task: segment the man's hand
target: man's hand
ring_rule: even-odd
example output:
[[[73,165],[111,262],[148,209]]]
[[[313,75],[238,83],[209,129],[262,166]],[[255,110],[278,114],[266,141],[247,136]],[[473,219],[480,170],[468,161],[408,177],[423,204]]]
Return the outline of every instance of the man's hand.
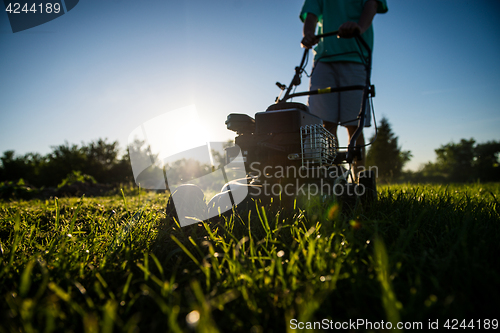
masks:
[[[378,3],[374,0],[368,0],[365,4],[359,20],[358,22],[349,21],[344,23],[339,27],[338,32],[339,30],[338,36],[342,38],[350,38],[354,37],[359,34],[363,34],[371,25],[374,17],[377,11]]]
[[[362,29],[358,23],[353,21],[349,21],[344,23],[339,27],[338,32],[338,36],[342,38],[351,38],[362,33]]]
[[[319,42],[319,38],[316,37],[314,33],[312,34],[305,35],[301,42],[301,46],[304,48],[310,48]]]

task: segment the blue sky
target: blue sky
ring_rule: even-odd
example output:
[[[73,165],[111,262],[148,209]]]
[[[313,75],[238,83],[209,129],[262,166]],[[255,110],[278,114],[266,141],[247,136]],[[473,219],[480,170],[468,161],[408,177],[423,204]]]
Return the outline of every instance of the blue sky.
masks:
[[[298,17],[303,0],[198,0],[180,1],[82,0],[74,9],[59,18],[37,27],[13,34],[6,13],[0,15],[0,152],[13,149],[19,154],[30,152],[48,153],[52,145],[87,142],[99,138],[117,139],[124,150],[129,134],[139,125],[166,112],[195,104],[210,140],[217,141],[233,138],[234,134],[225,128],[224,122],[228,113],[246,113],[252,116],[271,105],[279,92],[276,81],[288,84],[302,55],[300,45],[302,25]],[[414,156],[408,167],[414,169],[435,158],[434,149],[449,142],[472,137],[477,141],[500,140],[500,113],[498,99],[500,64],[500,24],[498,17],[500,2],[496,0],[467,1],[463,0],[388,0],[389,12],[374,18],[375,40],[372,81],[376,86],[375,110],[377,118],[387,117],[404,150],[411,150]],[[307,90],[308,79],[304,77],[299,91]],[[341,146],[346,143],[345,131],[339,131]],[[364,131],[369,138],[372,128]]]

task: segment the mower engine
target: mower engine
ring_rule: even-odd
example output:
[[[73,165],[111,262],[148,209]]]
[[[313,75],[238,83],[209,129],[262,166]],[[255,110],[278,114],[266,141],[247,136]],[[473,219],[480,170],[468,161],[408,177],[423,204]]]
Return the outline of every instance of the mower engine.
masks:
[[[240,151],[251,183],[272,186],[279,182],[282,190],[288,183],[296,187],[306,183],[316,183],[327,178],[329,170],[336,162],[338,146],[335,136],[323,128],[323,120],[310,113],[307,106],[301,103],[283,102],[271,105],[265,112],[256,113],[255,119],[245,114],[229,114],[226,121],[227,128],[238,134],[235,140],[235,146],[226,148],[226,163],[228,163],[238,155]]]

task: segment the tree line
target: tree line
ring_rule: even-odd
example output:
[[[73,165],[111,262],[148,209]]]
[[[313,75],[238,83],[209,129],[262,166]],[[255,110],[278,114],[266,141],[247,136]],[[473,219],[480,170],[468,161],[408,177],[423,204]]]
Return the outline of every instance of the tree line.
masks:
[[[424,182],[449,183],[454,182],[459,183],[480,181],[485,182],[500,182],[500,141],[490,141],[483,143],[478,143],[473,139],[462,139],[457,143],[451,142],[435,149],[436,161],[425,164],[417,171],[404,171],[403,167],[412,158],[411,151],[404,151],[398,144],[398,138],[392,130],[387,118],[382,118],[378,127],[376,139],[370,147],[367,153],[367,166],[377,166],[379,179],[382,183],[399,182],[411,182],[420,183]],[[372,137],[369,141],[373,141],[376,137]]]
[[[134,182],[130,159],[129,148],[135,153],[147,151],[144,142],[136,141],[128,147],[126,153],[121,156],[118,141],[109,142],[104,138],[79,145],[66,143],[51,147],[51,152],[45,155],[30,153],[23,155],[16,155],[14,150],[5,151],[0,159],[0,182],[22,182],[35,187],[58,187],[70,178],[90,180],[97,183],[114,185]],[[500,181],[500,142],[492,141],[478,143],[473,139],[463,139],[457,143],[448,143],[435,150],[437,161],[428,163],[416,172],[402,170],[412,156],[411,152],[403,150],[398,144],[398,138],[393,131],[387,118],[383,118],[378,127],[377,136],[370,139],[373,143],[367,153],[366,167],[377,166],[379,182],[385,183],[406,181],[417,182],[445,182]],[[168,166],[178,170],[180,179],[186,179],[185,172],[195,167],[203,169],[202,174],[206,174],[206,165],[187,165],[185,160],[183,165]]]
[[[34,153],[28,153],[24,155],[16,155],[14,150],[5,151],[0,159],[0,181],[18,181],[22,179],[26,183],[36,187],[55,187],[62,183],[64,179],[75,172],[92,177],[96,182],[104,184],[114,184],[134,181],[128,151],[123,156],[119,156],[120,151],[118,141],[110,142],[106,139],[98,139],[86,144],[77,145],[65,142],[65,144],[51,147],[52,151],[45,155]]]
[[[444,145],[435,150],[436,156],[436,161],[425,164],[419,171],[406,173],[406,179],[413,182],[441,182],[445,183],[454,182],[473,182],[477,181],[484,182],[500,182],[500,165],[499,161],[500,153],[500,142],[496,141],[490,141],[483,143],[478,143],[472,138],[470,139],[462,139],[457,143],[452,142]]]

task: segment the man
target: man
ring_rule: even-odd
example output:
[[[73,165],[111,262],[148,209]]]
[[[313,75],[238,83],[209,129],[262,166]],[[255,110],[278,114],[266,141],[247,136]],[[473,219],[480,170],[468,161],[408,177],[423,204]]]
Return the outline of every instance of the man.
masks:
[[[336,87],[354,85],[365,85],[366,71],[359,53],[360,49],[353,37],[359,34],[373,50],[373,32],[372,21],[376,13],[384,13],[388,11],[386,0],[305,0],[300,16],[301,20],[304,22],[302,43],[303,47],[310,48],[319,42],[315,50],[314,66],[310,84],[310,91],[328,87]],[[323,119],[325,128],[336,136],[338,123],[347,128],[349,141],[357,127],[357,119],[361,106],[363,92],[359,90],[310,96],[308,102],[311,112]],[[318,22],[319,24],[318,34],[331,32],[337,30],[340,38],[328,37],[318,40],[315,35]],[[354,174],[357,178],[358,169],[364,167],[364,155],[362,161],[354,160]],[[362,132],[355,143],[359,146],[364,146],[364,138]],[[367,106],[365,126],[370,126],[370,112]]]

